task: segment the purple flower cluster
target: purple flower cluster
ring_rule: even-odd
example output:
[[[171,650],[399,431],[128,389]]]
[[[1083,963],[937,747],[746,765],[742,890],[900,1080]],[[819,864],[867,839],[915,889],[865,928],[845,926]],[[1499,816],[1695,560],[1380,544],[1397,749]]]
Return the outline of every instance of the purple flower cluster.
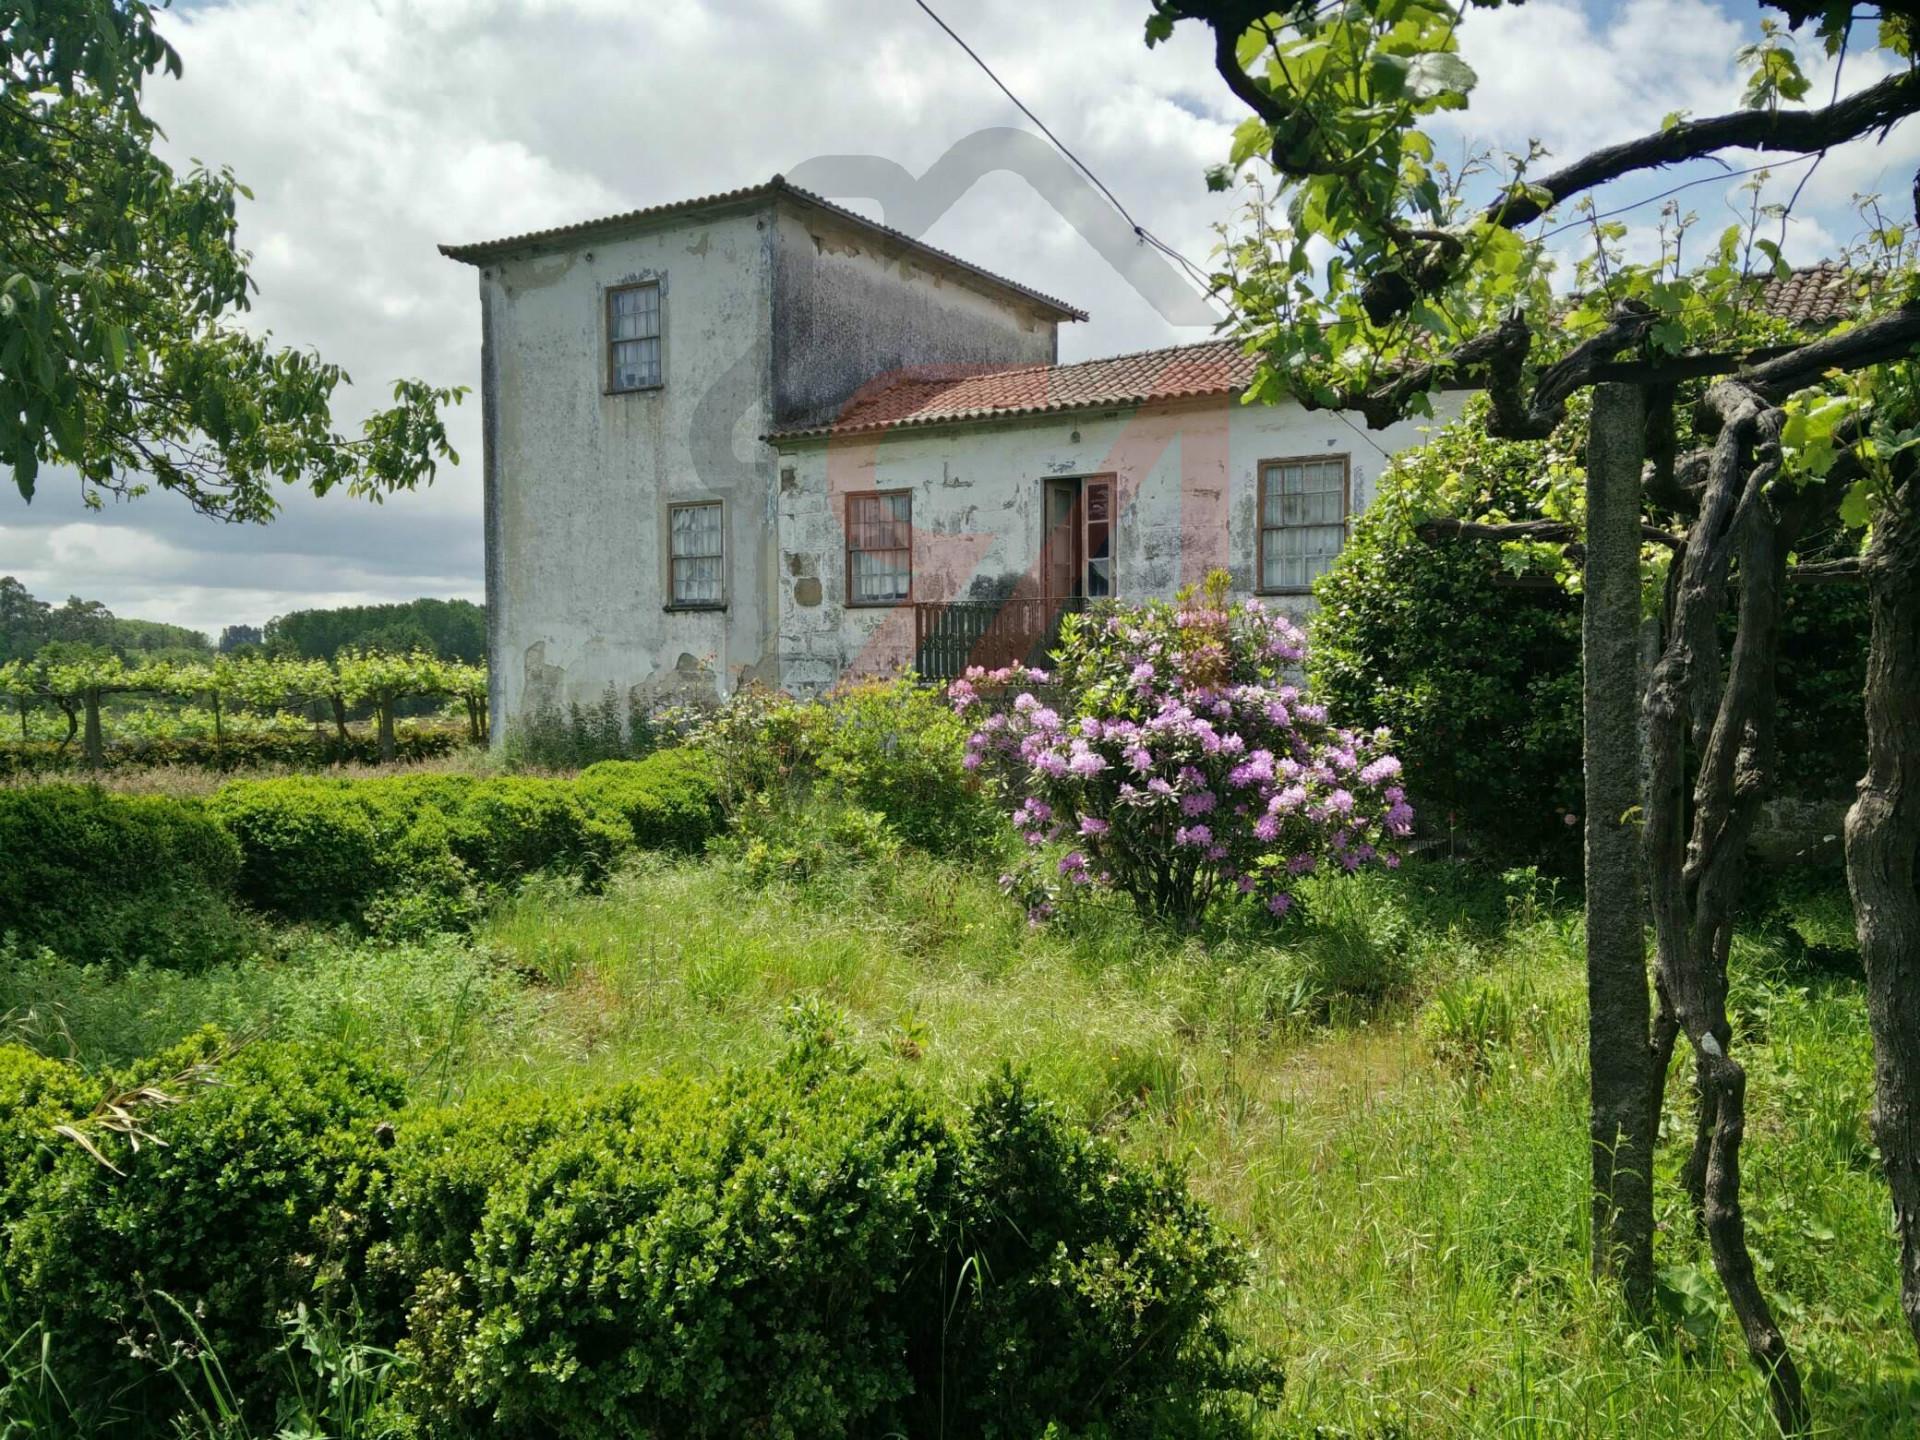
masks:
[[[1247,895],[1278,916],[1291,905],[1290,882],[1326,863],[1351,871],[1370,863],[1399,864],[1390,844],[1411,830],[1412,814],[1384,736],[1337,728],[1287,675],[1304,659],[1305,643],[1297,626],[1254,601],[1228,605],[1216,590],[1206,598],[1068,618],[1055,674],[1025,669],[971,670],[949,690],[956,711],[974,721],[966,764],[998,776],[1018,804],[1012,819],[1031,847],[1067,841],[1074,847],[1054,868],[1067,885],[1117,887],[1154,913],[1192,920],[1219,894]],[[991,701],[1017,691],[1009,707]]]

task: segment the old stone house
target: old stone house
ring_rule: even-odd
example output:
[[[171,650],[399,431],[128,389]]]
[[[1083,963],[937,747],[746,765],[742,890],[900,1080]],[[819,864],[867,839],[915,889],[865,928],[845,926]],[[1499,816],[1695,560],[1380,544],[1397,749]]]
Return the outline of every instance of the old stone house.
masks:
[[[1239,402],[1253,366],[1231,343],[1214,342],[1059,365],[1057,328],[1084,313],[775,178],[764,185],[442,252],[478,269],[481,304],[486,576],[496,733],[534,707],[597,700],[609,686],[636,699],[724,691],[751,680],[796,691],[820,688],[846,673],[913,667],[936,676],[1033,652],[1067,609],[1101,598],[1167,597],[1216,568],[1228,569],[1238,590],[1301,610],[1390,454],[1422,437],[1412,424],[1369,433],[1355,417]]]

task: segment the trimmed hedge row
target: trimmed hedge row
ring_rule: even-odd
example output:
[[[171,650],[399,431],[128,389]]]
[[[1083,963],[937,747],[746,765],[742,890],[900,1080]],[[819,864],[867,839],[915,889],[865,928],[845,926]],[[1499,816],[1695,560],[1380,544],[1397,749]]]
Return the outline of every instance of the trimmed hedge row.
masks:
[[[598,886],[617,855],[631,847],[697,849],[720,825],[712,769],[698,752],[664,751],[642,761],[595,767],[577,780],[418,774],[355,780],[311,776],[230,782],[207,801],[120,795],[64,784],[0,791],[0,931],[80,961],[147,962],[188,968],[243,953],[253,934],[231,901],[284,921],[363,924],[395,935],[456,926],[471,917],[487,894],[538,872],[562,873]]]
[[[22,944],[50,946],[75,959],[142,960],[184,968],[244,954],[254,936],[228,902],[242,868],[242,849],[200,801],[157,796],[124,796],[75,785],[56,784],[26,789],[0,789],[0,936],[12,933]]]
[[[220,789],[209,804],[211,812],[237,840],[243,857],[237,892],[249,905],[287,919],[332,922],[359,919],[378,896],[391,890],[453,896],[469,885],[502,886],[541,870],[575,874],[590,886],[601,881],[616,851],[630,842],[632,832],[598,816],[576,796],[570,781],[456,776],[409,776],[358,780],[315,777],[235,782]]]
[[[694,749],[661,750],[638,761],[610,760],[591,765],[580,774],[575,786],[582,801],[603,818],[616,819],[627,827],[630,843],[636,847],[698,851],[718,828],[720,813],[714,767],[708,755]]]
[[[263,1434],[291,1384],[279,1320],[301,1306],[354,1323],[356,1340],[397,1349],[404,1371],[388,1402],[411,1434],[579,1437],[1126,1434],[1219,1434],[1225,1393],[1277,1385],[1277,1371],[1239,1360],[1221,1312],[1246,1271],[1243,1256],[1169,1169],[1140,1167],[1056,1117],[1011,1077],[997,1080],[951,1120],[906,1085],[859,1074],[823,1036],[801,1042],[778,1066],[706,1080],[662,1079],[587,1094],[491,1096],[448,1108],[406,1108],[394,1076],[350,1054],[306,1045],[260,1044],[227,1056],[212,1032],[129,1072],[98,1081],[17,1048],[0,1048],[0,1270],[15,1318],[46,1322],[51,1364],[96,1434],[160,1432],[201,1376],[161,1370],[191,1315],[254,1430]],[[178,1103],[127,1102],[150,1143],[81,1119],[106,1094],[155,1085]],[[52,1130],[59,1122],[80,1126],[100,1158]]]
[[[104,752],[105,769],[194,768],[229,772],[269,768],[309,769],[341,764],[383,764],[377,735],[351,732],[344,742],[335,734],[236,735],[217,742],[210,737],[184,737],[114,742]],[[18,740],[0,743],[0,778],[49,775],[84,775],[88,770],[85,754],[77,744]],[[402,763],[449,757],[470,744],[465,728],[403,731],[396,735],[396,759]]]

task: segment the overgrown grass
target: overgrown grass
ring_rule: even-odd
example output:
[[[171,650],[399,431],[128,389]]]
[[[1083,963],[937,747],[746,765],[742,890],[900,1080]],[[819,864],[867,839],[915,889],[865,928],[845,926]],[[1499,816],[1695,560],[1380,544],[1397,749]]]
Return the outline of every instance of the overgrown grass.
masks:
[[[46,950],[30,953],[0,945],[0,1041],[13,1041],[94,1067],[107,1067],[157,1053],[208,1023],[244,1040],[271,1034],[285,1038],[332,1039],[379,1051],[399,1065],[428,1099],[463,1090],[475,1068],[508,1053],[537,1027],[548,1000],[517,978],[501,958],[448,937],[381,948],[316,934],[291,936],[283,955],[189,973],[145,966],[124,970],[74,965]]]
[[[1578,911],[1530,873],[1488,877],[1438,862],[1312,884],[1291,927],[1171,934],[1118,909],[1089,909],[1061,928],[1033,931],[988,874],[906,853],[881,866],[833,868],[800,886],[755,887],[739,865],[642,857],[595,896],[540,882],[498,908],[467,941],[387,948],[309,938],[278,962],[187,977],[143,970],[115,978],[28,956],[0,966],[0,1005],[15,1030],[95,1064],[151,1050],[209,1018],[236,1029],[350,1036],[380,1044],[444,1094],[514,1082],[556,1086],[771,1060],[787,1042],[783,1022],[799,1001],[836,1005],[872,1063],[955,1095],[1007,1061],[1133,1153],[1182,1161],[1199,1191],[1259,1250],[1240,1319],[1289,1369],[1288,1391],[1267,1432],[1288,1437],[1768,1436],[1764,1400],[1672,1176],[1692,1127],[1683,1068],[1670,1084],[1661,1186],[1663,1320],[1648,1334],[1623,1327],[1615,1301],[1587,1279],[1584,978]],[[1814,941],[1778,920],[1739,940],[1734,1006],[1751,1080],[1747,1188],[1752,1236],[1770,1291],[1807,1366],[1822,1434],[1892,1438],[1920,1433],[1920,1380],[1898,1311],[1894,1244],[1866,1124],[1872,1073],[1857,982],[1807,960]],[[1819,907],[1788,905],[1801,930],[1832,940]]]

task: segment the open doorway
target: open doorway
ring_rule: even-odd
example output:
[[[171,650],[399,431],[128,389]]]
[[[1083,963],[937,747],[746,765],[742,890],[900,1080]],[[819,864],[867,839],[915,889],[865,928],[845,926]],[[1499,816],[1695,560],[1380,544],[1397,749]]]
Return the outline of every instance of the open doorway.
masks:
[[[1111,476],[1049,478],[1043,482],[1045,536],[1042,559],[1043,594],[1050,599],[1107,599],[1115,595],[1114,528],[1115,486]]]

